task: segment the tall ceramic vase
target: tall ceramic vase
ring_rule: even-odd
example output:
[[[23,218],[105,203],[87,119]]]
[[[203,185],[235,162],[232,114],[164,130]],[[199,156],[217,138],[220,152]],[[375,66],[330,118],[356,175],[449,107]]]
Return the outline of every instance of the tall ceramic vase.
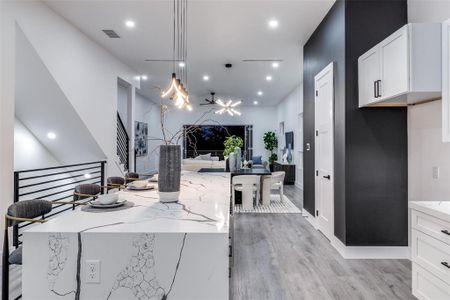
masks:
[[[287,157],[286,158],[288,163],[291,164],[292,162],[292,157],[291,144],[288,144],[287,155]]]
[[[160,148],[159,167],[158,184],[158,188],[159,192],[160,202],[177,202],[179,198],[180,190],[181,166],[181,145],[161,145]]]
[[[233,152],[232,151],[229,155],[228,160],[229,162],[229,166],[230,172],[234,172],[236,169],[236,154]]]

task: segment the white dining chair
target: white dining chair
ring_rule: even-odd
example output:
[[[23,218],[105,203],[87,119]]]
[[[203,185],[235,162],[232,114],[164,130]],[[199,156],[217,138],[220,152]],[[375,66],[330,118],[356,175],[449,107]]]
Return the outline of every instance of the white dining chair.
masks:
[[[283,171],[276,171],[278,172],[273,172],[271,176],[271,189],[275,189],[279,190],[280,198],[281,202],[284,202],[284,184],[285,172]]]
[[[233,208],[235,204],[235,191],[240,191],[242,194],[242,208],[245,210],[252,209],[254,206],[254,200],[256,197],[256,203],[259,203],[260,178],[261,176],[253,175],[240,175],[232,177],[232,196]]]

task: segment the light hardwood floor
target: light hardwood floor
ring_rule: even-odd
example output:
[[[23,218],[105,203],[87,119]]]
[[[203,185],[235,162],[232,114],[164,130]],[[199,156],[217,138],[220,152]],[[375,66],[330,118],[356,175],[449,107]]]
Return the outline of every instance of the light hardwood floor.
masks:
[[[233,300],[270,299],[309,299],[313,300],[328,299],[414,299],[411,293],[411,263],[407,260],[345,260],[334,249],[323,235],[312,227],[300,214],[235,214],[235,241],[233,273],[231,281],[231,294]],[[300,190],[292,186],[285,186],[285,194],[297,205],[302,208],[302,195]]]
[[[411,263],[406,260],[345,260],[338,254],[323,235],[316,230],[299,214],[235,214],[235,245],[233,274],[231,280],[231,300],[282,300],[287,299],[304,300],[339,299],[347,300],[360,299],[415,299],[411,294]],[[11,296],[18,295],[21,286],[20,277],[20,267],[14,267],[11,271]],[[302,208],[302,195],[300,190],[292,186],[285,186],[285,193],[298,207]]]

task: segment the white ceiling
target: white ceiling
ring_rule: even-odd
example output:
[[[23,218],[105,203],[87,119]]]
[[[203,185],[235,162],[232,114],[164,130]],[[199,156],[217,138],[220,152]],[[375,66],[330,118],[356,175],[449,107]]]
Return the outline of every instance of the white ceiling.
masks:
[[[188,19],[188,90],[194,103],[200,101],[213,90],[218,96],[244,100],[244,104],[251,105],[256,99],[263,105],[273,105],[278,103],[302,81],[302,47],[333,4],[335,0],[259,1],[221,1],[189,0]],[[164,88],[169,82],[173,64],[165,62],[145,62],[145,59],[172,59],[172,1],[67,1],[47,0],[46,3],[53,9],[140,74],[147,74],[149,79],[142,84],[140,93],[154,100],[158,100],[158,93],[154,86]],[[242,59],[283,59],[278,69],[274,70],[269,63],[243,63]],[[113,29],[120,35],[121,39],[110,39],[100,30]],[[279,20],[279,26],[276,30],[268,28],[267,23],[272,18]],[[136,21],[136,26],[133,30],[125,27],[124,22],[129,19]],[[224,63],[233,63],[233,69],[225,69]],[[204,82],[202,78],[204,74],[208,74],[210,78],[209,82]],[[267,82],[265,78],[269,74],[273,76],[272,82]],[[259,89],[265,94],[261,97],[257,96]]]

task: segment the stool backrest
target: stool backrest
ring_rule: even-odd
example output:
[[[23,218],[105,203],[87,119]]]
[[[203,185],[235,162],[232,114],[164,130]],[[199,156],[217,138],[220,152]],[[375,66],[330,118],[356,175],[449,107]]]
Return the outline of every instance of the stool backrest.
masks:
[[[125,182],[128,183],[133,181],[133,179],[139,179],[139,174],[134,172],[129,172],[125,174]]]
[[[107,184],[118,185],[124,185],[125,183],[125,179],[121,177],[108,177],[107,180]]]
[[[272,176],[272,183],[281,183],[279,182],[283,183],[284,181],[285,176],[285,172],[283,171],[276,171],[278,172],[273,172],[271,176]]]
[[[233,185],[237,184],[246,185],[259,185],[260,181],[260,176],[256,175],[237,175],[232,178],[232,183]]]
[[[100,194],[101,190],[101,186],[100,186],[96,184],[80,184],[82,185],[77,185],[74,190],[74,192],[80,194],[85,194],[83,195],[78,195],[74,194],[74,199],[75,201],[83,199],[89,198],[92,196]]]
[[[22,220],[14,220],[14,218],[25,219],[31,219],[42,216],[48,213],[52,210],[52,202],[45,200],[41,200],[35,199],[37,200],[24,200],[16,202],[9,206],[7,212],[7,216],[10,217],[7,222],[8,226],[13,226],[19,224]]]

